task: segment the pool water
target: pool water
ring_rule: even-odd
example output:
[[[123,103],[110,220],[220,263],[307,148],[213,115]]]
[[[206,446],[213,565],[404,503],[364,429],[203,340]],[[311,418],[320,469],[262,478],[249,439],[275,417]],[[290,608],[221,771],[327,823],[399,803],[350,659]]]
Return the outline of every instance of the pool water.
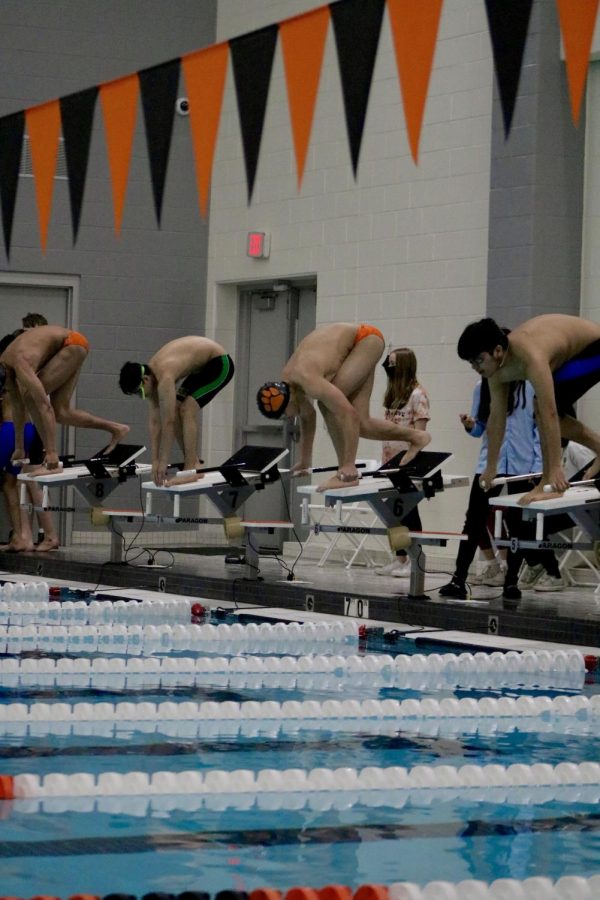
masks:
[[[227,888],[249,891],[265,885],[284,891],[295,885],[347,884],[446,881],[574,875],[589,877],[600,872],[600,813],[594,790],[545,791],[532,786],[514,790],[387,792],[318,791],[286,797],[273,793],[190,796],[60,797],[0,802],[0,892],[7,895],[95,893],[167,891],[204,890],[212,894]],[[197,729],[172,722],[147,725],[128,721],[79,723],[76,728],[50,722],[0,723],[0,774],[189,771],[339,768],[498,765],[597,761],[597,720],[574,717],[558,721],[537,718],[512,721],[450,718],[378,723],[363,719],[346,721],[251,722],[251,726],[224,720]],[[407,690],[374,677],[289,676],[255,679],[206,673],[200,684],[129,689],[121,676],[106,675],[100,687],[23,686],[4,679],[0,686],[0,704],[154,702],[337,699],[452,697],[594,694],[597,683],[550,690],[512,686],[477,690],[434,688],[424,679],[409,678]],[[365,653],[440,653],[438,646],[403,640]],[[340,653],[340,644],[319,644],[314,653]],[[356,645],[342,652],[357,653]]]

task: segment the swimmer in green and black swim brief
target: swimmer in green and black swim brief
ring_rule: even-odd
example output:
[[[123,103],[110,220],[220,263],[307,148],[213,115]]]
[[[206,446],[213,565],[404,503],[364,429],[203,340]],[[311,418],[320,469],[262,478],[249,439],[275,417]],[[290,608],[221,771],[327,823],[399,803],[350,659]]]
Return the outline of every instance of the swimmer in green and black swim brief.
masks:
[[[191,396],[200,408],[204,408],[231,380],[234,374],[234,364],[232,359],[227,353],[212,359],[203,367],[187,376],[177,389],[177,400],[182,401]]]
[[[203,408],[214,399],[232,379],[234,372],[234,362],[223,347],[211,339],[199,336],[187,336],[170,341],[156,352],[147,363],[128,362],[122,367],[119,381],[122,391],[127,394],[135,394],[150,401],[150,427],[154,482],[160,486],[165,484],[173,439],[175,436],[184,453],[184,469],[194,470],[199,468],[198,446],[199,442],[198,407]]]

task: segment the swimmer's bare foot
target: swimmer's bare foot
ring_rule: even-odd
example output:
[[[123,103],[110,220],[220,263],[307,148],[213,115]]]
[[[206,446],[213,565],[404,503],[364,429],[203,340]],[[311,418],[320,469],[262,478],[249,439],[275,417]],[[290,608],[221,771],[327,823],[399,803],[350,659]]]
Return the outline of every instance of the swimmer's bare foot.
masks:
[[[113,438],[109,445],[103,450],[103,455],[108,455],[117,445],[121,441],[126,437],[130,430],[130,426],[123,424],[115,424],[113,428],[110,429],[110,433],[112,434]]]
[[[166,479],[163,486],[168,487],[182,485],[196,482],[204,478],[204,473],[198,473],[196,474],[191,474],[181,477],[176,476],[170,479]]]
[[[62,473],[63,469],[62,463],[57,467],[52,469],[48,469],[45,464],[38,466],[33,467],[25,473],[28,476],[33,476],[58,474]]]
[[[59,549],[59,539],[45,538],[44,540],[37,544],[38,545],[34,548],[36,552],[47,552]]]
[[[418,453],[430,443],[432,437],[426,432],[414,429],[411,436],[410,445],[403,458],[402,457],[401,466],[405,465],[414,459]]]
[[[337,471],[331,478],[319,485],[316,489],[317,492],[321,492],[332,489],[357,486],[359,483],[359,476],[358,472],[354,475]]]
[[[545,492],[542,485],[540,484],[525,494],[519,499],[518,504],[522,506],[527,506],[531,503],[536,501],[557,499],[563,497],[563,492],[559,491]]]
[[[0,550],[6,552],[12,553],[25,552],[30,552],[34,550],[33,544],[29,544],[23,541],[12,540],[7,544],[0,546]]]

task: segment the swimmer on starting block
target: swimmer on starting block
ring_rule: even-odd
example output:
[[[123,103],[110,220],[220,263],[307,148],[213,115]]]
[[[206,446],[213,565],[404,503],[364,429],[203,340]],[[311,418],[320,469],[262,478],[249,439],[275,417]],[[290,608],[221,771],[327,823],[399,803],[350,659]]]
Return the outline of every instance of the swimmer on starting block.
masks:
[[[578,442],[592,450],[596,457],[586,475],[589,479],[600,471],[600,435],[576,419],[572,405],[600,380],[600,325],[574,316],[557,314],[534,317],[506,335],[493,319],[484,318],[467,326],[459,340],[457,349],[459,357],[469,362],[474,370],[489,381],[491,405],[487,426],[488,442],[488,463],[479,480],[484,490],[489,490],[495,475],[499,451],[505,432],[507,397],[510,381],[527,379],[535,390],[535,409],[542,450],[543,472],[540,484],[522,497],[520,503],[525,506],[535,500],[546,500],[563,493],[569,486],[561,464],[561,438]],[[544,491],[545,485],[550,485],[554,494]]]
[[[371,417],[369,405],[374,382],[375,368],[385,348],[384,336],[374,326],[362,324],[335,323],[319,327],[302,340],[282,371],[280,381],[265,383],[257,393],[258,410],[268,418],[278,419],[283,415],[300,418],[301,434],[299,445],[299,459],[292,469],[293,474],[304,474],[310,470],[316,423],[316,415],[312,400],[317,401],[333,443],[338,461],[338,471],[318,487],[317,491],[357,485],[359,477],[355,462],[360,437],[381,441],[405,441],[410,444],[402,464],[407,463],[431,441],[430,436],[425,432]]]
[[[198,455],[199,431],[197,413],[198,407],[203,408],[229,383],[234,373],[234,362],[222,346],[206,337],[188,336],[171,341],[162,347],[147,363],[127,362],[122,366],[119,383],[124,394],[135,394],[150,400],[149,421],[151,444],[153,481],[158,487],[165,484],[174,435],[184,454],[183,470],[197,470],[201,464]]]
[[[56,442],[56,424],[108,431],[112,439],[105,451],[109,452],[129,431],[129,426],[107,420],[70,406],[71,398],[89,349],[88,341],[83,335],[60,326],[42,325],[25,331],[14,339],[0,356],[0,386],[5,385],[10,397],[13,411],[16,443],[12,459],[17,464],[25,460],[23,437],[27,410],[40,435],[45,450],[44,469],[57,470],[59,465]]]

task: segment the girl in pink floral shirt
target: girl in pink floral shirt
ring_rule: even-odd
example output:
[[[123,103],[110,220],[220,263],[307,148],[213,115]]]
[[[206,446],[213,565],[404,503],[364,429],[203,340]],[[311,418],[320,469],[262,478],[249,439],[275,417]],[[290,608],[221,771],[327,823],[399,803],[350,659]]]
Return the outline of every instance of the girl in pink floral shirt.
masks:
[[[417,380],[417,362],[413,349],[402,347],[390,351],[383,364],[388,380],[384,399],[385,419],[420,430],[426,430],[430,415],[430,405],[427,393]],[[410,562],[405,551],[399,551],[394,560],[387,565],[377,570],[377,574],[399,577],[410,575]],[[401,442],[383,442],[382,463],[386,463],[401,451],[408,448],[408,444]],[[416,508],[403,519],[403,524],[415,531],[422,531],[422,524]]]

